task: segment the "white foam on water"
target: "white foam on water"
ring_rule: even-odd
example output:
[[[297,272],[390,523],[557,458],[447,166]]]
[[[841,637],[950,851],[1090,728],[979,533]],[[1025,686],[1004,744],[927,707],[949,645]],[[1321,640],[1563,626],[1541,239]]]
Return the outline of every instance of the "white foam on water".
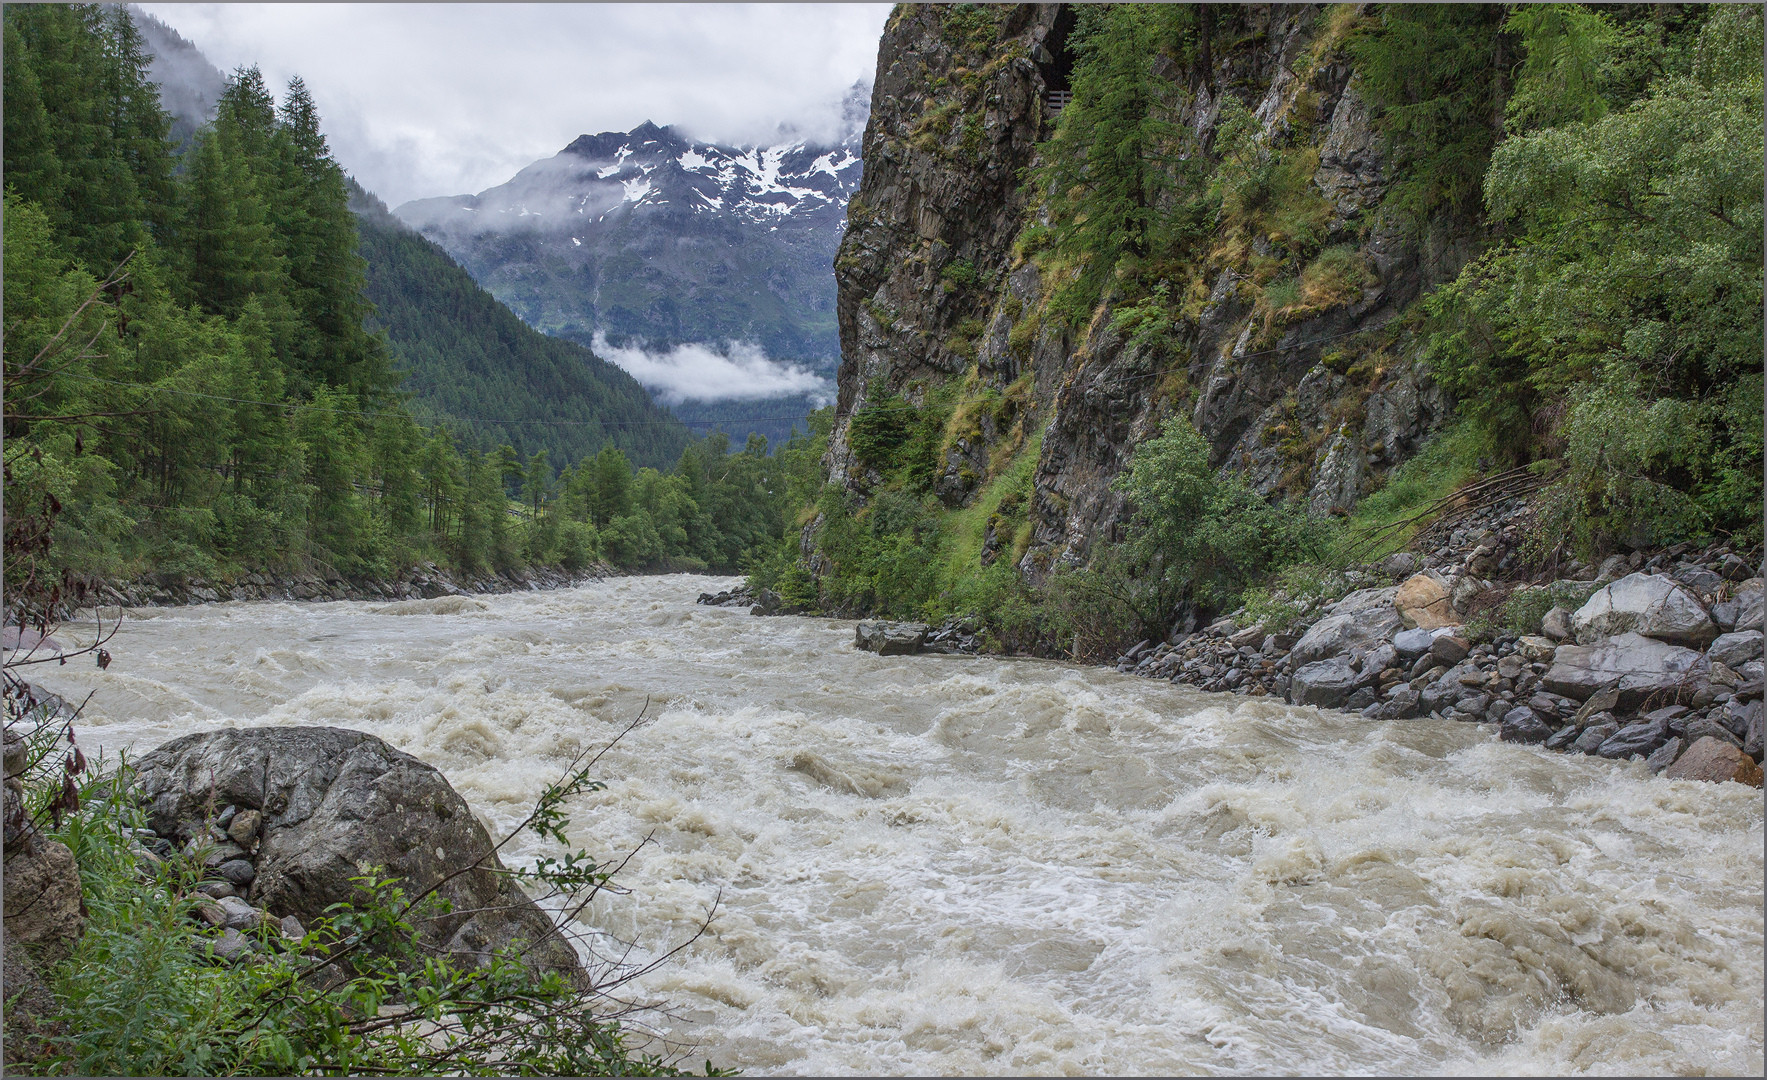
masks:
[[[1630,765],[1499,743],[1488,728],[1424,720],[1393,723],[1192,690],[1069,665],[943,656],[881,658],[852,650],[850,621],[752,617],[691,602],[733,581],[682,576],[615,579],[567,591],[393,604],[230,604],[137,614],[112,643],[110,670],[58,668],[43,681],[69,697],[95,688],[81,739],[138,753],[183,732],[237,724],[327,724],[367,730],[438,766],[499,836],[581,749],[601,747],[645,708],[648,720],[601,759],[608,786],[572,805],[574,839],[609,860],[638,849],[621,877],[628,895],[603,894],[581,918],[649,960],[688,939],[715,903],[711,931],[641,981],[641,991],[673,1007],[650,1021],[672,1044],[753,1073],[1760,1073],[1762,1069],[1762,800],[1753,788],[1664,781]],[[512,857],[535,858],[546,848],[529,840]]]

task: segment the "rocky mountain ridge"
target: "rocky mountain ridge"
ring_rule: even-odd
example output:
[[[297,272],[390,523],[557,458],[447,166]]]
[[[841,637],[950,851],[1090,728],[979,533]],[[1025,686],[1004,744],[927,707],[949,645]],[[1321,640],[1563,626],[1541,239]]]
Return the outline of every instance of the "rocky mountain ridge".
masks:
[[[861,181],[858,134],[869,108],[869,88],[859,85],[844,102],[847,134],[824,143],[789,136],[772,146],[728,146],[697,140],[676,129],[647,122],[630,131],[581,136],[554,156],[525,168],[506,183],[476,194],[418,200],[396,207],[395,214],[449,251],[491,292],[535,327],[588,344],[600,334],[616,344],[745,341],[761,345],[771,357],[831,370],[837,353],[833,314],[834,288],[828,269],[844,228],[846,201]]]

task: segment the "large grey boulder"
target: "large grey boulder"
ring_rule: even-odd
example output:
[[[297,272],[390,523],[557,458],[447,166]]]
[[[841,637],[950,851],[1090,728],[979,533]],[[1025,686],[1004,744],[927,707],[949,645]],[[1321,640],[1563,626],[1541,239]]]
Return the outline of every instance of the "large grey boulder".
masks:
[[[1634,573],[1603,587],[1572,615],[1572,624],[1577,642],[1584,645],[1622,633],[1633,632],[1671,643],[1700,646],[1718,637],[1719,629],[1696,595],[1667,575]]]
[[[1323,659],[1351,653],[1365,653],[1391,638],[1403,625],[1397,611],[1387,603],[1326,616],[1318,621],[1296,642],[1291,651],[1291,660],[1298,667]]]
[[[355,878],[376,865],[400,880],[409,898],[433,886],[452,911],[417,923],[423,942],[469,964],[483,964],[496,949],[517,945],[534,971],[556,970],[580,981],[583,972],[575,951],[546,914],[503,871],[487,832],[439,770],[367,733],[327,727],[262,727],[198,733],[173,740],[141,759],[136,774],[153,830],[180,843],[201,832],[206,815],[229,804],[262,813],[261,836],[249,898],[278,917],[291,915],[310,926],[333,904],[356,899]]]
[[[1584,701],[1611,683],[1618,694],[1614,708],[1630,712],[1654,695],[1671,697],[1689,680],[1702,654],[1630,632],[1588,646],[1566,645],[1559,647],[1541,683],[1549,692]]]
[[[1344,705],[1355,691],[1366,681],[1360,673],[1353,669],[1347,656],[1338,656],[1303,665],[1294,672],[1290,686],[1290,694],[1294,704],[1336,708]]]
[[[877,652],[880,656],[909,655],[919,652],[925,642],[930,629],[926,624],[874,621],[865,621],[857,624],[855,631],[855,647],[867,651]]]

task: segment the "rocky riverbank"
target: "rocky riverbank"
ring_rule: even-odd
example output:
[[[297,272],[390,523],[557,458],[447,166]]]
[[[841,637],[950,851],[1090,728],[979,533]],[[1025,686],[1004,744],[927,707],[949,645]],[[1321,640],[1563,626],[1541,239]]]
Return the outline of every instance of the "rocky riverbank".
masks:
[[[1344,572],[1354,591],[1316,604],[1278,631],[1243,610],[1198,631],[1137,645],[1117,661],[1120,671],[1244,695],[1279,695],[1290,703],[1356,711],[1374,720],[1423,716],[1494,725],[1505,740],[1617,759],[1644,757],[1655,772],[1762,783],[1763,582],[1751,562],[1720,544],[1696,550],[1687,545],[1612,556],[1595,567],[1572,563],[1561,577],[1509,578],[1521,536],[1513,521],[1457,529],[1425,556],[1403,551],[1379,564]]]
[[[405,569],[390,579],[318,573],[251,573],[227,582],[180,574],[155,573],[133,581],[100,584],[96,592],[100,603],[127,607],[172,606],[242,600],[334,601],[339,600],[390,600],[432,598],[453,595],[488,594],[563,588],[609,577],[619,572],[600,562],[578,570],[543,567],[484,574],[455,573],[427,561]]]
[[[1274,695],[1289,703],[1358,712],[1373,720],[1425,717],[1493,725],[1505,740],[1613,759],[1644,757],[1653,771],[1679,777],[1762,784],[1763,660],[1763,582],[1754,561],[1720,543],[1612,555],[1595,567],[1573,562],[1554,574],[1524,575],[1525,501],[1498,504],[1474,521],[1449,530],[1424,555],[1408,551],[1339,573],[1337,590],[1294,601],[1278,592],[1267,599],[1279,616],[1242,609],[1201,629],[1180,629],[1163,641],[1143,640],[1115,661],[1119,671],[1244,696]],[[932,651],[980,651],[972,626],[952,619],[942,626],[862,621],[854,646],[887,655]]]

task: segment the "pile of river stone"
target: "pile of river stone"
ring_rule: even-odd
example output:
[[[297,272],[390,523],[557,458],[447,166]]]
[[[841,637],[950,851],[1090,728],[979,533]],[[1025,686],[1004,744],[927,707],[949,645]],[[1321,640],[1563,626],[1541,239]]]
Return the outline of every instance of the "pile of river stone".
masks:
[[[1609,558],[1598,569],[1572,564],[1568,579],[1538,584],[1496,584],[1481,575],[1500,574],[1513,562],[1512,537],[1495,529],[1458,531],[1424,560],[1403,552],[1373,571],[1350,572],[1349,581],[1362,586],[1314,614],[1313,622],[1270,634],[1262,624],[1241,625],[1244,613],[1164,643],[1142,642],[1118,659],[1119,670],[1249,696],[1273,695],[1293,704],[1357,711],[1374,720],[1424,716],[1497,725],[1503,739],[1617,759],[1645,756],[1652,770],[1682,777],[1761,783],[1763,652],[1763,582],[1749,562],[1720,546],[1691,554],[1687,546]],[[1554,606],[1531,634],[1503,633],[1476,643],[1466,628],[1467,613],[1483,597],[1513,595],[1531,587],[1593,594],[1574,610]]]
[[[229,804],[211,821],[190,836],[181,849],[151,828],[135,828],[135,855],[143,870],[154,876],[163,863],[180,857],[203,870],[203,879],[194,887],[192,915],[212,929],[204,947],[214,958],[229,962],[248,961],[261,954],[260,942],[298,945],[307,933],[295,915],[278,917],[245,899],[257,874],[255,860],[264,818],[260,811]]]

